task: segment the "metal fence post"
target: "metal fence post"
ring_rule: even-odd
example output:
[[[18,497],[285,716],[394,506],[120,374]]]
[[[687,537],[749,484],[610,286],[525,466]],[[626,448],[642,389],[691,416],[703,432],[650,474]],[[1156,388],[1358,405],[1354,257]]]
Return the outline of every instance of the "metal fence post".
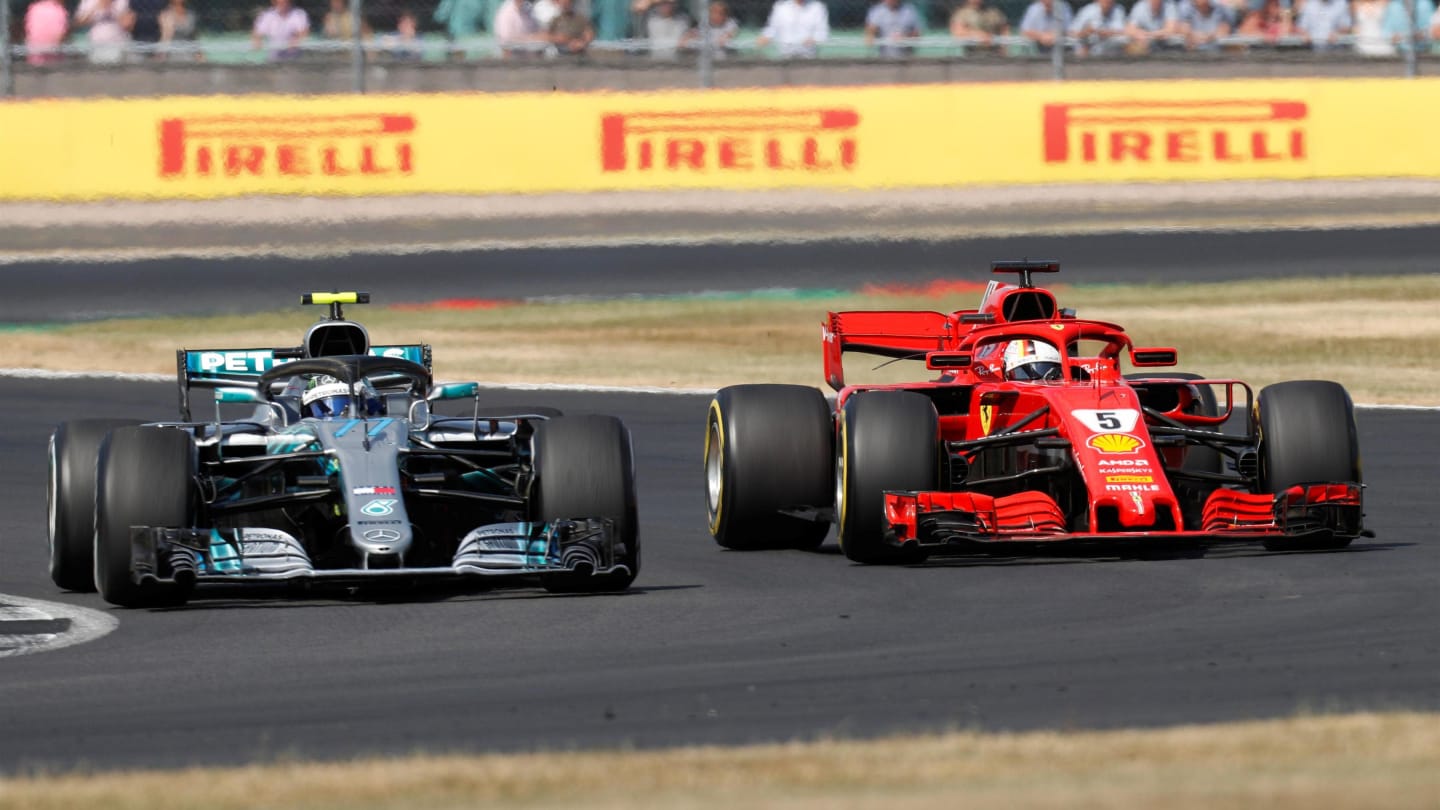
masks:
[[[1064,49],[1065,45],[1065,27],[1064,22],[1059,12],[1059,4],[1067,0],[1055,0],[1055,5],[1052,5],[1052,14],[1055,18],[1054,29],[1054,41],[1051,55],[1053,79],[1057,81],[1063,81],[1065,77]]]
[[[709,0],[695,0],[697,17],[701,44],[698,61],[699,78],[700,88],[712,88],[714,84],[714,72],[711,29],[711,24],[708,9]]]
[[[1415,78],[1418,72],[1417,53],[1419,44],[1418,39],[1419,22],[1417,19],[1416,0],[1406,0],[1406,9],[1409,26],[1407,37],[1405,59],[1405,74],[1407,78]]]
[[[4,32],[0,37],[0,96],[9,97],[14,95],[14,85],[11,60],[12,54],[10,11],[10,0],[0,0],[0,32]]]
[[[365,55],[362,38],[363,0],[350,0],[349,7],[352,29],[352,50],[353,88],[355,93],[362,94],[366,93],[365,82]]]

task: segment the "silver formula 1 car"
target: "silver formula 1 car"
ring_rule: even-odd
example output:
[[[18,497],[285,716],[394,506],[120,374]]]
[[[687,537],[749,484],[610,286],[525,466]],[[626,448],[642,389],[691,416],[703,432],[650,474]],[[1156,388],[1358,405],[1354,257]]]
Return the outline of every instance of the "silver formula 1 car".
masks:
[[[110,418],[62,423],[50,439],[49,528],[51,577],[62,589],[97,590],[110,603],[131,607],[181,604],[202,584],[295,581],[367,582],[385,578],[535,577],[551,592],[623,591],[638,574],[640,558],[631,439],[616,417],[539,412],[483,413],[477,383],[433,384],[427,344],[372,346],[366,328],[343,317],[342,304],[369,303],[368,293],[306,294],[303,303],[329,305],[329,315],[309,329],[300,348],[183,350],[177,352],[181,420],[147,424]],[[213,419],[192,417],[192,394],[213,391]],[[439,401],[472,400],[462,415],[440,415]],[[237,403],[247,413],[241,418],[220,418]]]

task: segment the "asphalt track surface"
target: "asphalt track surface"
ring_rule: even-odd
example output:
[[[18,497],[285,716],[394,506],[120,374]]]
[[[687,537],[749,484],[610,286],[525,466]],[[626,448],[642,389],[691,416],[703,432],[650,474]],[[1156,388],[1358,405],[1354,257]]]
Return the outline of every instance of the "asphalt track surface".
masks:
[[[492,391],[488,402],[619,414],[636,435],[645,568],[631,593],[557,598],[529,588],[317,595],[255,599],[216,593],[179,610],[115,611],[120,628],[90,644],[0,660],[0,769],[162,767],[372,754],[730,743],[945,729],[1109,728],[1284,716],[1307,710],[1440,709],[1439,507],[1434,496],[1440,412],[1365,409],[1358,417],[1367,484],[1367,524],[1379,535],[1342,552],[1274,554],[1242,547],[1191,555],[961,559],[893,569],[853,566],[830,544],[818,552],[722,552],[704,530],[701,449],[706,398],[696,396]],[[45,577],[45,441],[56,422],[99,414],[154,419],[174,416],[174,386],[156,383],[8,379],[0,431],[1,593],[107,609],[94,594],[59,594]]]
[[[0,323],[28,323],[153,314],[200,314],[284,309],[299,292],[317,289],[359,289],[373,292],[377,304],[452,298],[518,298],[549,295],[586,296],[644,295],[750,290],[775,287],[856,289],[866,284],[922,284],[938,278],[988,279],[987,264],[994,258],[1040,257],[1061,259],[1067,283],[1119,283],[1354,275],[1387,275],[1437,272],[1432,246],[1440,242],[1440,227],[1270,232],[1153,232],[1067,236],[992,237],[932,242],[836,241],[796,244],[542,248],[499,251],[437,251],[423,255],[361,255],[321,261],[277,258],[161,259],[111,263],[22,263],[0,267],[7,295],[0,298]]]

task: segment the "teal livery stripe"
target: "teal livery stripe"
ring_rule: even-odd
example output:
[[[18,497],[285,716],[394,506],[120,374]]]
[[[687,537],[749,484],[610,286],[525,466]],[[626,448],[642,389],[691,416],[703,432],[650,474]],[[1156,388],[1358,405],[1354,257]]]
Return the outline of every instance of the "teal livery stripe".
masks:
[[[188,376],[200,377],[257,376],[277,366],[292,361],[291,357],[276,357],[277,352],[290,350],[264,349],[253,349],[185,350],[185,367]],[[424,351],[421,345],[376,346],[371,348],[370,355],[401,358],[419,364],[424,365]]]

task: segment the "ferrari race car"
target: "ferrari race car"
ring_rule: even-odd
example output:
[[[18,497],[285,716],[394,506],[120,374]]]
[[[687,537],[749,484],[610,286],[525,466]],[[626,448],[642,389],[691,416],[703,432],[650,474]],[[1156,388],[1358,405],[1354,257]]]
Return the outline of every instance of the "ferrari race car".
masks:
[[[477,383],[433,384],[428,344],[372,346],[365,326],[343,318],[342,304],[369,303],[368,293],[309,293],[302,303],[329,305],[329,314],[310,327],[300,348],[183,350],[177,353],[181,419],[150,424],[103,418],[62,423],[50,438],[49,507],[50,576],[61,589],[96,590],[110,603],[132,607],[183,604],[197,585],[329,581],[345,584],[434,578],[535,576],[546,589],[560,592],[623,591],[638,573],[640,558],[631,441],[626,427],[613,416],[563,416],[556,412],[482,413]],[[213,391],[213,418],[192,418],[195,392]],[[454,406],[463,416],[441,415],[440,401],[469,399],[475,404]],[[244,418],[220,418],[238,409]]]
[[[1150,370],[1177,365],[1177,350],[1135,346],[1120,325],[1079,318],[1033,281],[1034,274],[1059,272],[1058,262],[994,262],[993,272],[1016,275],[1016,283],[991,280],[978,309],[955,312],[863,311],[830,313],[823,330],[825,380],[837,391],[832,408],[817,388],[789,385],[739,385],[720,390],[709,406],[704,456],[710,533],[728,548],[817,547],[833,524],[846,557],[864,563],[914,561],[936,552],[971,552],[1004,544],[1258,542],[1271,549],[1337,549],[1364,535],[1360,454],[1351,398],[1337,382],[1306,380],[1267,385],[1256,394],[1243,381]],[[843,361],[846,352],[925,361],[931,380],[904,384],[846,385]]]

